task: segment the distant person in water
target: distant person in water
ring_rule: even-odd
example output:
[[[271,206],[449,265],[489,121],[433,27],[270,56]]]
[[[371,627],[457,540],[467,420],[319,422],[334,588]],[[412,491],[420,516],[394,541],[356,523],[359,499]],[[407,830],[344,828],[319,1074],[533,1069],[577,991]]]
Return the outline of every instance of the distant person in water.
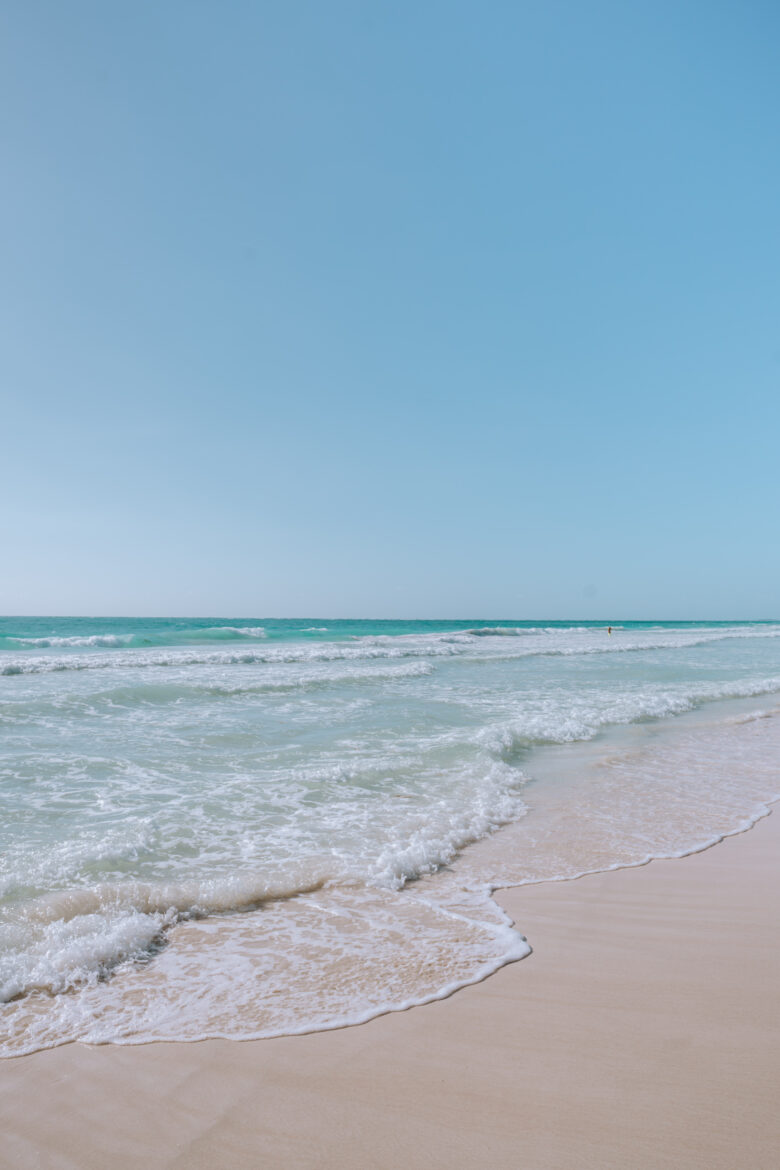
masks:
[[[608,625],[607,629],[608,635],[611,636],[612,631],[612,627]]]

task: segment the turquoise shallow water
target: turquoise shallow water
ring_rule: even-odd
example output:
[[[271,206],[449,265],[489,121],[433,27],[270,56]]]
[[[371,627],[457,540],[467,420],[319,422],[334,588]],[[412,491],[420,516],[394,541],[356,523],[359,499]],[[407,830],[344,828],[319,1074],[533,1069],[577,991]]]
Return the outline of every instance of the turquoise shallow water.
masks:
[[[583,628],[604,629],[610,623],[623,629],[644,630],[663,628],[685,630],[728,628],[738,624],[748,627],[772,626],[772,622],[734,623],[632,621],[519,621],[507,619],[417,620],[385,620],[312,618],[292,619],[257,618],[180,618],[0,617],[0,649],[93,646],[132,646],[197,644],[210,642],[245,641],[261,635],[270,641],[330,641],[371,636],[391,636],[463,631],[473,628],[515,628],[519,630]]]
[[[357,1019],[443,994],[526,952],[525,943],[488,898],[488,885],[543,880],[689,850],[747,823],[777,794],[776,694],[780,691],[780,625],[773,623],[614,622],[611,635],[603,622],[413,621],[38,618],[0,618],[0,775],[2,847],[0,866],[0,988],[9,1054],[79,1038],[122,1041],[273,1034]]]

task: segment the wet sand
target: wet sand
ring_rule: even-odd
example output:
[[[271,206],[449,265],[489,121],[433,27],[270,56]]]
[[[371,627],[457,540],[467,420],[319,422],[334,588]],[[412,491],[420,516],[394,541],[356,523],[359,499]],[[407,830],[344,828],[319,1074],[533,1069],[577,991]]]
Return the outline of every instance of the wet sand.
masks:
[[[227,1170],[272,1167],[384,1170],[392,1167],[509,1170],[773,1170],[780,1162],[780,1007],[780,816],[776,812],[748,832],[692,857],[563,882],[503,891],[498,898],[530,940],[534,954],[446,1000],[339,1031],[261,1041],[88,1047],[76,1044],[0,1063],[0,1166],[65,1170],[120,1170],[127,1167]]]

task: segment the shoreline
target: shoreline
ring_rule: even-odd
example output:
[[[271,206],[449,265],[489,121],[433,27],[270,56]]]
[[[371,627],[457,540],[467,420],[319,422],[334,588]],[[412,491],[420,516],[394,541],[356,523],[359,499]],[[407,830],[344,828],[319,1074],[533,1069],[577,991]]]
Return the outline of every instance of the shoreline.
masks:
[[[346,1028],[262,1040],[94,1046],[71,1044],[0,1062],[1,1123],[5,1138],[0,1167],[92,1168],[129,1166],[243,1168],[262,1164],[307,1167],[474,1166],[487,1159],[497,1168],[526,1164],[536,1170],[689,1168],[770,1170],[780,1141],[773,1087],[780,1072],[780,1025],[773,1007],[780,980],[780,915],[771,891],[780,876],[780,817],[769,815],[697,853],[578,877],[497,889],[492,896],[528,938],[534,953],[449,997]]]
[[[660,630],[666,654],[629,658],[622,651],[644,649],[645,638],[615,639],[604,662],[588,658],[608,640],[577,628],[556,632],[549,661],[524,664],[528,643],[493,631],[452,648],[453,635],[417,638],[411,649],[436,661],[332,666],[333,644],[322,668],[188,670],[168,677],[57,675],[12,687],[9,811],[12,886],[2,908],[6,931],[2,1056],[32,1053],[66,1041],[138,1043],[257,1039],[327,1030],[439,999],[514,961],[527,949],[490,893],[501,888],[592,873],[698,849],[749,823],[777,793],[780,719],[764,719],[767,694],[777,703],[776,644],[764,638],[689,654],[689,638]],[[396,639],[366,636],[354,650],[360,658],[404,656]],[[55,747],[64,735],[74,762],[63,770]],[[54,796],[63,803],[50,825],[48,804]],[[114,661],[113,653],[94,652],[89,661]]]

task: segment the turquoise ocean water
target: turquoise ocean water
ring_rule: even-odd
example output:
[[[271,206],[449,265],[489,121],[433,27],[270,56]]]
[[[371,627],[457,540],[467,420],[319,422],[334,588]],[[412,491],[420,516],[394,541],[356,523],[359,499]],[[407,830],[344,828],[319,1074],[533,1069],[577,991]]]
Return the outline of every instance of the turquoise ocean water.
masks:
[[[0,618],[0,1050],[4,1056],[77,1039],[124,1042],[223,1035],[240,1038],[328,1027],[441,996],[528,952],[521,925],[509,923],[489,895],[494,886],[551,879],[692,851],[749,825],[779,793],[780,623],[612,622],[518,622],[505,619],[413,622],[345,620],[54,618]]]

